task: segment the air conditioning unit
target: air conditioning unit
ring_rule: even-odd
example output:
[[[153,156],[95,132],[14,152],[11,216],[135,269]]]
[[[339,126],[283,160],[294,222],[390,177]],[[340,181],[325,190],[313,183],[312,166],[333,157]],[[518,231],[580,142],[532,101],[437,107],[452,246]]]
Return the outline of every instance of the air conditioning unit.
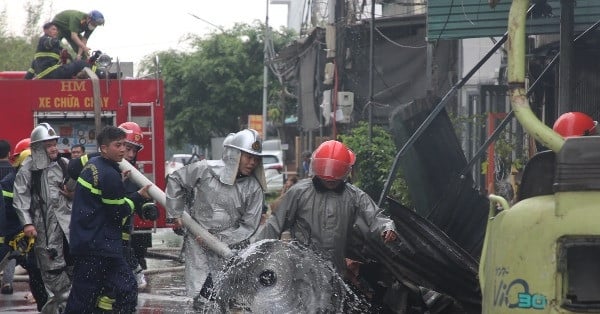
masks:
[[[338,107],[336,111],[336,121],[340,123],[350,123],[352,115],[354,104],[354,92],[338,92]]]

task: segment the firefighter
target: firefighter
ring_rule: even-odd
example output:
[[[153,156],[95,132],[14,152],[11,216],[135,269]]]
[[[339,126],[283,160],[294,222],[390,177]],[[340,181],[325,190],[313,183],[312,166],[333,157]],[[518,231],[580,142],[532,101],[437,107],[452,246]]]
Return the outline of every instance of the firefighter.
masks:
[[[15,171],[9,160],[10,150],[11,148],[9,142],[3,139],[0,139],[0,179],[4,178]],[[2,294],[13,294],[12,282],[15,266],[15,261],[11,259],[0,271],[2,271],[2,276],[0,292]],[[4,243],[4,233],[6,232],[5,211],[4,204],[0,204],[0,261],[2,260],[5,254],[3,252],[2,245]]]
[[[258,228],[262,211],[266,185],[262,163],[262,141],[257,131],[250,129],[245,129],[236,133],[229,134],[224,141],[224,152],[221,160],[203,160],[184,166],[167,176],[166,205],[168,212],[175,220],[176,229],[182,225],[181,217],[185,208],[194,220],[220,240],[234,248],[242,248]],[[185,274],[187,295],[194,298],[194,307],[199,310],[207,300],[209,293],[200,293],[210,273],[220,270],[223,265],[223,259],[201,245],[201,240],[186,236],[184,241],[185,251]]]
[[[9,160],[10,152],[11,147],[8,141],[1,139],[0,140],[0,179],[1,179],[10,173],[14,172],[14,168],[11,164]]]
[[[53,128],[47,123],[41,123],[31,132],[31,158],[25,159],[15,178],[13,196],[13,205],[23,226],[23,231],[26,236],[36,238],[34,249],[37,264],[41,271],[44,284],[51,295],[41,311],[45,313],[53,313],[63,308],[69,292],[71,283],[68,268],[72,265],[68,253],[68,246],[69,224],[71,217],[71,201],[61,193],[66,172],[67,160],[58,156],[58,136]]]
[[[147,232],[133,233],[133,217],[129,217],[125,222],[123,226],[123,231],[124,249],[125,255],[133,269],[135,274],[139,289],[144,289],[147,284],[143,272],[148,267],[145,258],[148,247],[152,247],[152,241],[151,234]],[[126,139],[125,143],[126,149],[125,159],[134,166],[136,163],[137,155],[144,147],[142,143],[143,137],[143,132],[137,123],[133,122],[125,122],[118,126],[126,132]],[[158,217],[158,209],[154,203],[148,202],[143,205],[141,210],[137,211],[139,216],[143,219],[150,220],[156,220]],[[127,177],[124,182],[126,192],[130,193],[137,190],[138,186]]]
[[[328,257],[339,273],[343,275],[346,270],[346,249],[351,246],[349,242],[353,232],[358,232],[359,238],[365,238],[372,234],[381,238],[383,242],[387,243],[395,240],[397,236],[394,221],[384,216],[373,200],[363,191],[346,181],[355,161],[355,154],[340,142],[331,140],[321,144],[313,153],[310,165],[313,177],[301,180],[290,188],[282,197],[278,208],[268,220],[256,239],[279,239],[283,231],[289,230],[293,239],[324,254]]]
[[[554,190],[556,154],[553,150],[542,150],[530,159],[523,170],[518,187],[515,201],[518,201],[535,196],[540,195],[552,194]],[[566,112],[558,117],[553,125],[553,130],[564,138],[597,135],[597,122],[587,114],[580,112]]]
[[[15,145],[15,146],[11,160],[12,165],[16,168],[19,168],[15,165],[21,166],[22,162],[25,157],[21,157],[21,153],[25,150],[29,150],[30,148],[30,138],[26,138],[21,140]],[[20,161],[18,160],[21,159]]]
[[[10,239],[15,239],[22,229],[21,223],[13,206],[13,196],[14,182],[16,175],[16,171],[4,177],[0,182],[3,197],[0,199],[4,201],[6,213],[6,226],[0,229],[0,236],[4,236],[4,244],[7,244]],[[48,298],[40,270],[37,266],[33,252],[27,252],[23,255],[20,255],[15,259],[17,263],[27,270],[29,285],[32,295],[37,305],[38,311],[41,311]],[[18,143],[15,147],[13,158],[13,165],[17,171],[25,159],[31,155],[29,147],[29,137]],[[0,252],[0,258],[6,254],[6,252]]]
[[[59,40],[66,39],[76,54],[76,60],[85,60],[89,55],[90,48],[87,45],[87,41],[97,26],[104,25],[105,20],[103,14],[96,10],[86,13],[75,10],[66,10],[56,14],[52,21],[58,28],[59,33],[58,36]]]
[[[96,139],[101,155],[90,159],[85,165],[77,181],[70,230],[71,252],[74,256],[73,287],[64,313],[96,313],[98,308],[112,312],[113,303],[120,313],[134,313],[137,305],[137,286],[133,272],[123,256],[121,235],[122,231],[122,221],[130,217],[134,209],[150,199],[148,192],[149,185],[131,193],[126,193],[118,163],[122,160],[126,152],[125,144],[126,134],[123,129],[113,126],[106,126],[99,133]]]
[[[75,60],[64,65],[61,61],[61,53],[62,49],[60,45],[60,39],[57,38],[58,32],[57,26],[53,22],[49,22],[43,25],[44,35],[39,40],[35,55],[30,68],[25,75],[25,79],[70,79],[82,70],[88,65],[86,61],[82,60]]]
[[[10,161],[10,151],[11,147],[8,141],[2,139],[0,142],[0,180],[10,175],[15,173],[15,168]],[[12,284],[14,276],[15,267],[16,265],[15,260],[10,260],[3,269],[0,269],[2,272],[2,276],[0,292],[2,294],[12,294],[13,292]],[[10,234],[7,229],[7,226],[0,226],[0,236],[5,235]],[[2,219],[5,213],[0,213],[0,219]],[[0,261],[3,256],[0,252]],[[4,210],[4,208],[0,207],[0,210]],[[17,220],[18,222],[18,217],[14,216]],[[20,224],[17,224],[18,227],[21,227]],[[14,181],[14,175],[12,175],[13,179]],[[12,191],[12,185],[11,188]]]
[[[151,237],[150,233],[133,234],[132,216],[123,221],[122,231],[123,249],[123,254],[135,275],[138,289],[144,289],[147,285],[144,275],[142,271],[147,267],[144,259],[147,248],[151,246]],[[135,165],[138,152],[143,148],[142,140],[143,138],[143,132],[137,123],[133,122],[125,122],[118,126],[126,133],[125,144],[125,154],[124,158],[129,162]],[[87,161],[101,154],[99,153],[91,153],[70,161],[68,167],[69,175],[73,182],[76,181]],[[158,209],[154,202],[147,202],[140,206],[136,206],[135,211],[140,218],[148,220],[156,220],[158,217]],[[99,303],[105,311],[110,308],[109,304],[114,302],[112,296],[102,294],[99,298]],[[125,187],[125,193],[131,193],[136,192],[138,188],[130,179],[126,177],[123,183]],[[106,286],[105,291],[110,291],[113,289]]]
[[[588,136],[597,134],[597,121],[595,121],[588,115],[584,113],[580,112],[568,112],[561,115],[555,122],[553,126],[553,130],[558,133],[562,136],[565,137]]]
[[[85,146],[82,144],[76,144],[71,147],[71,155],[70,157],[71,159],[78,158],[85,154]]]
[[[6,239],[5,234],[7,231],[7,217],[5,205],[4,198],[1,198],[0,201],[0,262],[8,251],[8,248],[6,247],[7,243]]]

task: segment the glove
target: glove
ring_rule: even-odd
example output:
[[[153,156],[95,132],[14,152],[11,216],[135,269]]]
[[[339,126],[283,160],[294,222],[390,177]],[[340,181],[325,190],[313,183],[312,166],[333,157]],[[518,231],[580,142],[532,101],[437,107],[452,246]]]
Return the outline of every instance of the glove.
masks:
[[[72,57],[68,51],[67,49],[62,49],[60,55],[61,62],[62,64],[66,64],[71,61],[72,61]]]
[[[153,203],[146,203],[142,205],[142,218],[148,220],[154,221],[157,220],[159,215],[157,206]]]
[[[102,52],[98,50],[99,51],[94,51],[92,55],[88,60],[88,63],[91,65],[93,65],[96,61],[102,54]]]

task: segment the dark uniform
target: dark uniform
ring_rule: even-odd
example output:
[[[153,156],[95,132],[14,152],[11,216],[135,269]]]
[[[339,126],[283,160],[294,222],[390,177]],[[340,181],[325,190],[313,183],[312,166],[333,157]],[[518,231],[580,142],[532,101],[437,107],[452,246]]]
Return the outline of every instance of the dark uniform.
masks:
[[[0,260],[4,256],[1,251],[4,247],[5,241],[4,237],[6,226],[6,219],[7,221],[6,214],[6,210],[5,205],[4,198],[1,198],[0,201]]]
[[[0,179],[4,178],[6,176],[11,173],[15,173],[16,172],[14,167],[13,167],[9,161],[5,160],[0,160]]]
[[[147,268],[146,262],[144,258],[148,247],[151,247],[151,233],[145,233],[133,234],[133,215],[123,220],[122,230],[123,250],[126,260],[130,265],[133,271],[140,271]],[[101,155],[98,153],[90,153],[74,159],[69,162],[68,168],[69,176],[76,181],[84,165],[92,158]],[[136,205],[135,212],[140,218],[148,220],[156,220],[158,217],[158,209],[154,203],[149,202],[137,207]],[[137,192],[139,188],[135,183],[128,179],[123,182],[126,194]],[[138,264],[141,267],[138,270]]]
[[[126,313],[134,313],[137,305],[137,284],[133,274],[123,255],[122,244],[122,224],[124,219],[131,216],[135,208],[143,204],[144,198],[137,192],[126,195],[120,171],[117,163],[102,157],[93,157],[84,167],[77,181],[73,205],[73,210],[70,226],[70,234],[71,252],[75,260],[75,264],[73,284],[65,313],[93,313],[97,307],[109,309],[112,304],[103,304],[106,300],[114,299],[114,306]],[[98,298],[102,295],[109,298]],[[110,287],[110,291],[106,291],[106,287]]]
[[[7,243],[16,236],[23,228],[13,205],[13,189],[16,173],[12,172],[0,181],[0,186],[2,189],[2,197],[0,200],[4,205],[0,207],[0,221],[5,218],[5,225],[0,227],[0,259],[11,250]],[[30,289],[36,301],[39,312],[47,301],[48,297],[42,278],[40,270],[37,266],[37,264],[32,251],[24,256],[17,257],[17,263],[28,271]]]
[[[75,60],[66,64],[61,63],[60,55],[62,50],[59,39],[46,35],[40,37],[34,58],[31,64],[31,67],[26,74],[25,79],[30,79],[34,78],[43,79],[66,79],[71,78],[87,66],[87,62],[83,60]]]

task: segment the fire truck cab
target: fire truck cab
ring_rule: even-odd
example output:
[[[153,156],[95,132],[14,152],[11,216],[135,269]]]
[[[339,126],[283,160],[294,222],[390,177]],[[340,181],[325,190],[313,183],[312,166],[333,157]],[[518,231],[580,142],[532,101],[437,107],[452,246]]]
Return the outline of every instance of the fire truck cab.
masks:
[[[94,85],[91,79],[71,79],[61,80],[55,79],[27,80],[23,79],[25,72],[0,72],[0,138],[8,140],[12,147],[21,139],[29,137],[32,130],[38,123],[47,122],[57,131],[60,137],[58,143],[60,152],[65,156],[69,157],[71,145],[84,144],[87,153],[97,151],[96,140],[96,112],[99,112],[101,125],[117,125],[127,121],[135,122],[142,128],[144,149],[138,153],[136,167],[151,181],[161,188],[165,189],[165,177],[164,168],[165,160],[163,83],[161,79],[101,79]],[[138,232],[144,232],[157,227],[166,227],[166,216],[164,208],[160,207],[160,216],[156,222],[140,220],[136,215],[134,225]]]

